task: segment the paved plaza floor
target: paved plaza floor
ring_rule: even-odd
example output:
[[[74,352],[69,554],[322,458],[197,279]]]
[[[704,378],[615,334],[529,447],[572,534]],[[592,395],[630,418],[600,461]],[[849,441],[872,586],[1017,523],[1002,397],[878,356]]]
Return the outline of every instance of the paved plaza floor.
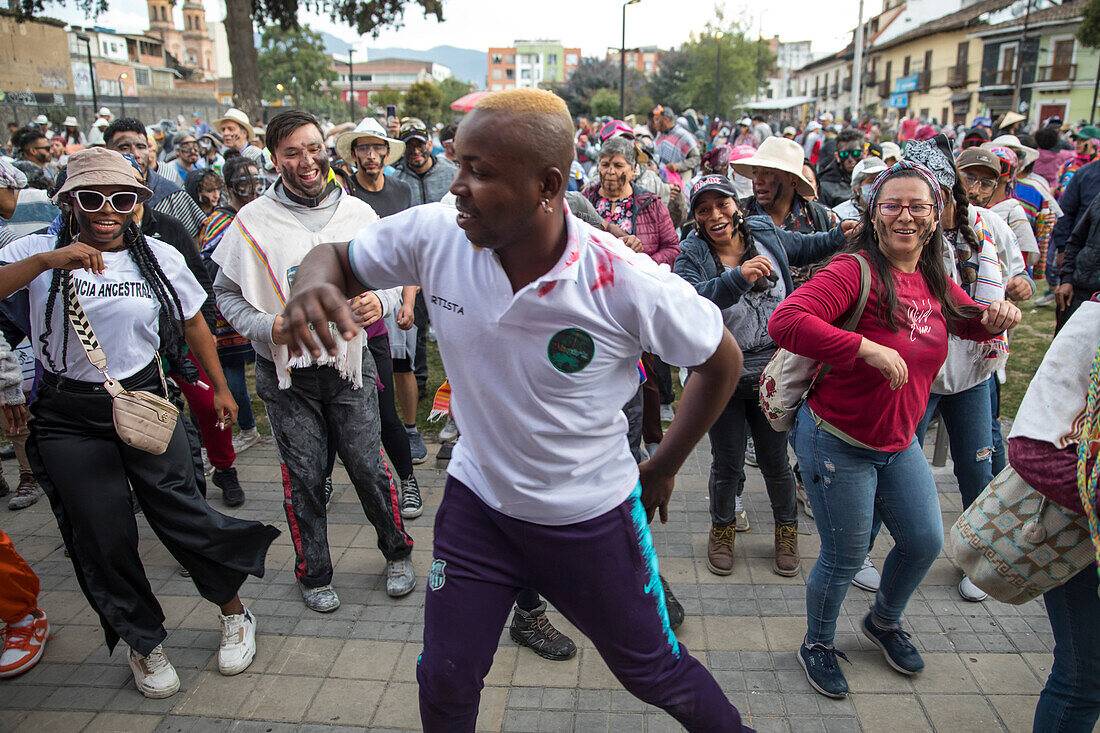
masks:
[[[422,517],[408,523],[419,586],[409,597],[394,601],[384,594],[384,561],[344,471],[338,467],[329,531],[341,609],[325,616],[304,608],[294,579],[292,546],[287,533],[276,453],[270,440],[237,458],[248,502],[238,510],[225,510],[213,486],[213,504],[229,513],[274,524],[284,531],[269,552],[266,578],[248,580],[240,593],[258,617],[258,655],[248,672],[228,679],[217,672],[218,609],[202,600],[140,516],[141,552],[149,578],[167,616],[166,650],[182,681],[181,692],[166,700],[147,700],[135,690],[122,646],[109,657],[97,621],[78,588],[47,501],[17,513],[0,510],[0,524],[42,580],[41,604],[54,628],[42,662],[23,677],[0,682],[0,731],[76,733],[80,731],[379,731],[419,729],[415,665],[421,646],[425,581],[432,556],[432,525],[446,476],[430,448],[429,462],[416,469],[427,507]],[[753,529],[737,536],[735,574],[719,578],[706,570],[708,452],[704,439],[680,473],[667,525],[652,525],[660,566],[687,612],[677,637],[707,665],[750,724],[759,731],[988,733],[1030,731],[1035,701],[1051,666],[1052,635],[1040,601],[1021,606],[963,602],[954,590],[960,576],[945,553],[939,558],[910,603],[905,620],[926,660],[926,671],[913,679],[896,674],[856,628],[872,596],[852,587],[840,617],[837,645],[852,661],[842,666],[854,693],[846,700],[830,700],[812,691],[794,655],[804,633],[804,582],[820,546],[812,520],[800,514],[802,573],[786,579],[771,572],[774,528],[760,473],[751,468],[745,496]],[[482,695],[479,731],[681,731],[670,717],[625,693],[588,641],[552,610],[552,621],[576,640],[580,652],[567,662],[548,662],[513,644],[505,631]],[[961,504],[949,469],[935,469],[946,528],[955,520]],[[885,532],[873,552],[879,566],[891,543]],[[10,483],[15,479],[15,464],[3,466]]]

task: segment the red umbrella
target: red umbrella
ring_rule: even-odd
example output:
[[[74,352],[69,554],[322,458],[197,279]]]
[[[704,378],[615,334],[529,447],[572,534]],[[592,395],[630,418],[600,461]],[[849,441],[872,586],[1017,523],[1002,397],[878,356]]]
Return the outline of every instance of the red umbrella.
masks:
[[[480,99],[489,93],[488,91],[475,91],[463,96],[451,103],[450,108],[455,111],[462,112],[469,112]]]

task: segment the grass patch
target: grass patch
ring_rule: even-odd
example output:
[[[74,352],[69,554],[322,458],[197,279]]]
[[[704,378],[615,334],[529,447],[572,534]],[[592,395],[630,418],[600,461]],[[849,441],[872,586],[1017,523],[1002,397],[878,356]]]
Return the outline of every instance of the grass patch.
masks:
[[[1040,364],[1053,338],[1055,319],[1055,310],[1054,306],[1044,307],[1036,307],[1033,301],[1026,301],[1019,304],[1023,313],[1021,324],[1014,330],[1010,346],[1011,354],[1006,367],[1007,379],[1001,390],[1001,416],[1015,418],[1024,393]]]

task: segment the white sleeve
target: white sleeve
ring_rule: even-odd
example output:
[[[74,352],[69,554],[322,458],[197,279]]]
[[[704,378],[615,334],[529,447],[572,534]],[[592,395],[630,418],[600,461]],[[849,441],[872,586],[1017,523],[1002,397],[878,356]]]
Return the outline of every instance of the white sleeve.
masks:
[[[157,242],[154,252],[162,270],[178,296],[183,310],[183,320],[188,320],[198,314],[207,297],[207,294],[187,266],[183,255],[169,245],[161,243],[157,240],[151,240]]]
[[[40,253],[49,251],[54,248],[56,241],[53,236],[45,235],[29,235],[15,240],[0,248],[0,264],[11,264]]]
[[[369,289],[377,290],[408,285],[422,286],[420,267],[425,248],[442,238],[449,238],[456,226],[454,209],[437,203],[414,207],[374,222],[359,232],[349,243],[348,255],[352,271],[360,282]]]
[[[697,367],[715,354],[725,329],[720,310],[710,301],[700,296],[692,286],[663,266],[658,266],[646,256],[631,252],[620,244],[624,258],[629,259],[632,266],[616,267],[616,276],[623,275],[623,288],[616,284],[615,293],[623,295],[616,305],[614,317],[629,332],[635,333],[643,351],[657,355],[666,363],[674,366]]]

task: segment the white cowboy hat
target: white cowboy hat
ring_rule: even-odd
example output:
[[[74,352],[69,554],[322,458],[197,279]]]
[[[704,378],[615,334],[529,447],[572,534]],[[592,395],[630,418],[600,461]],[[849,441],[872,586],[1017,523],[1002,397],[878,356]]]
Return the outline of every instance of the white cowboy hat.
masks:
[[[796,179],[796,189],[803,197],[811,197],[815,195],[814,187],[802,173],[805,157],[802,147],[794,141],[783,137],[772,136],[763,141],[753,156],[736,161],[731,164],[736,172],[749,178],[753,177],[753,168],[760,167],[774,169],[794,175]]]
[[[753,124],[752,119],[746,116],[739,120],[738,125],[751,127]]]
[[[93,127],[102,128],[108,127],[111,123],[107,120],[99,116],[92,124]]]
[[[107,107],[102,107],[98,110],[97,115],[103,117],[110,117],[113,115]]]
[[[222,118],[214,121],[215,127],[220,131],[223,122],[228,121],[234,122],[245,129],[247,140],[251,140],[255,136],[254,129],[247,114],[241,110],[236,108],[229,108]]]
[[[989,142],[983,143],[981,147],[988,150],[994,147],[1001,146],[1009,148],[1018,153],[1022,159],[1020,167],[1022,169],[1035,162],[1039,156],[1038,150],[1023,145],[1016,135],[1007,134],[1001,135]]]
[[[356,140],[362,138],[374,138],[389,145],[389,152],[382,165],[389,165],[403,156],[405,149],[405,143],[389,137],[385,130],[377,120],[372,117],[365,117],[354,130],[339,134],[336,139],[335,148],[338,155],[345,161],[349,163],[355,163],[352,153],[352,148]]]
[[[62,123],[62,127],[77,127],[79,124],[74,116],[67,116]]]
[[[999,121],[998,127],[1000,130],[1016,123],[1026,121],[1027,118],[1023,115],[1013,111],[1008,111]]]
[[[38,125],[49,124],[48,118],[44,115],[40,114],[35,118],[33,122]]]

